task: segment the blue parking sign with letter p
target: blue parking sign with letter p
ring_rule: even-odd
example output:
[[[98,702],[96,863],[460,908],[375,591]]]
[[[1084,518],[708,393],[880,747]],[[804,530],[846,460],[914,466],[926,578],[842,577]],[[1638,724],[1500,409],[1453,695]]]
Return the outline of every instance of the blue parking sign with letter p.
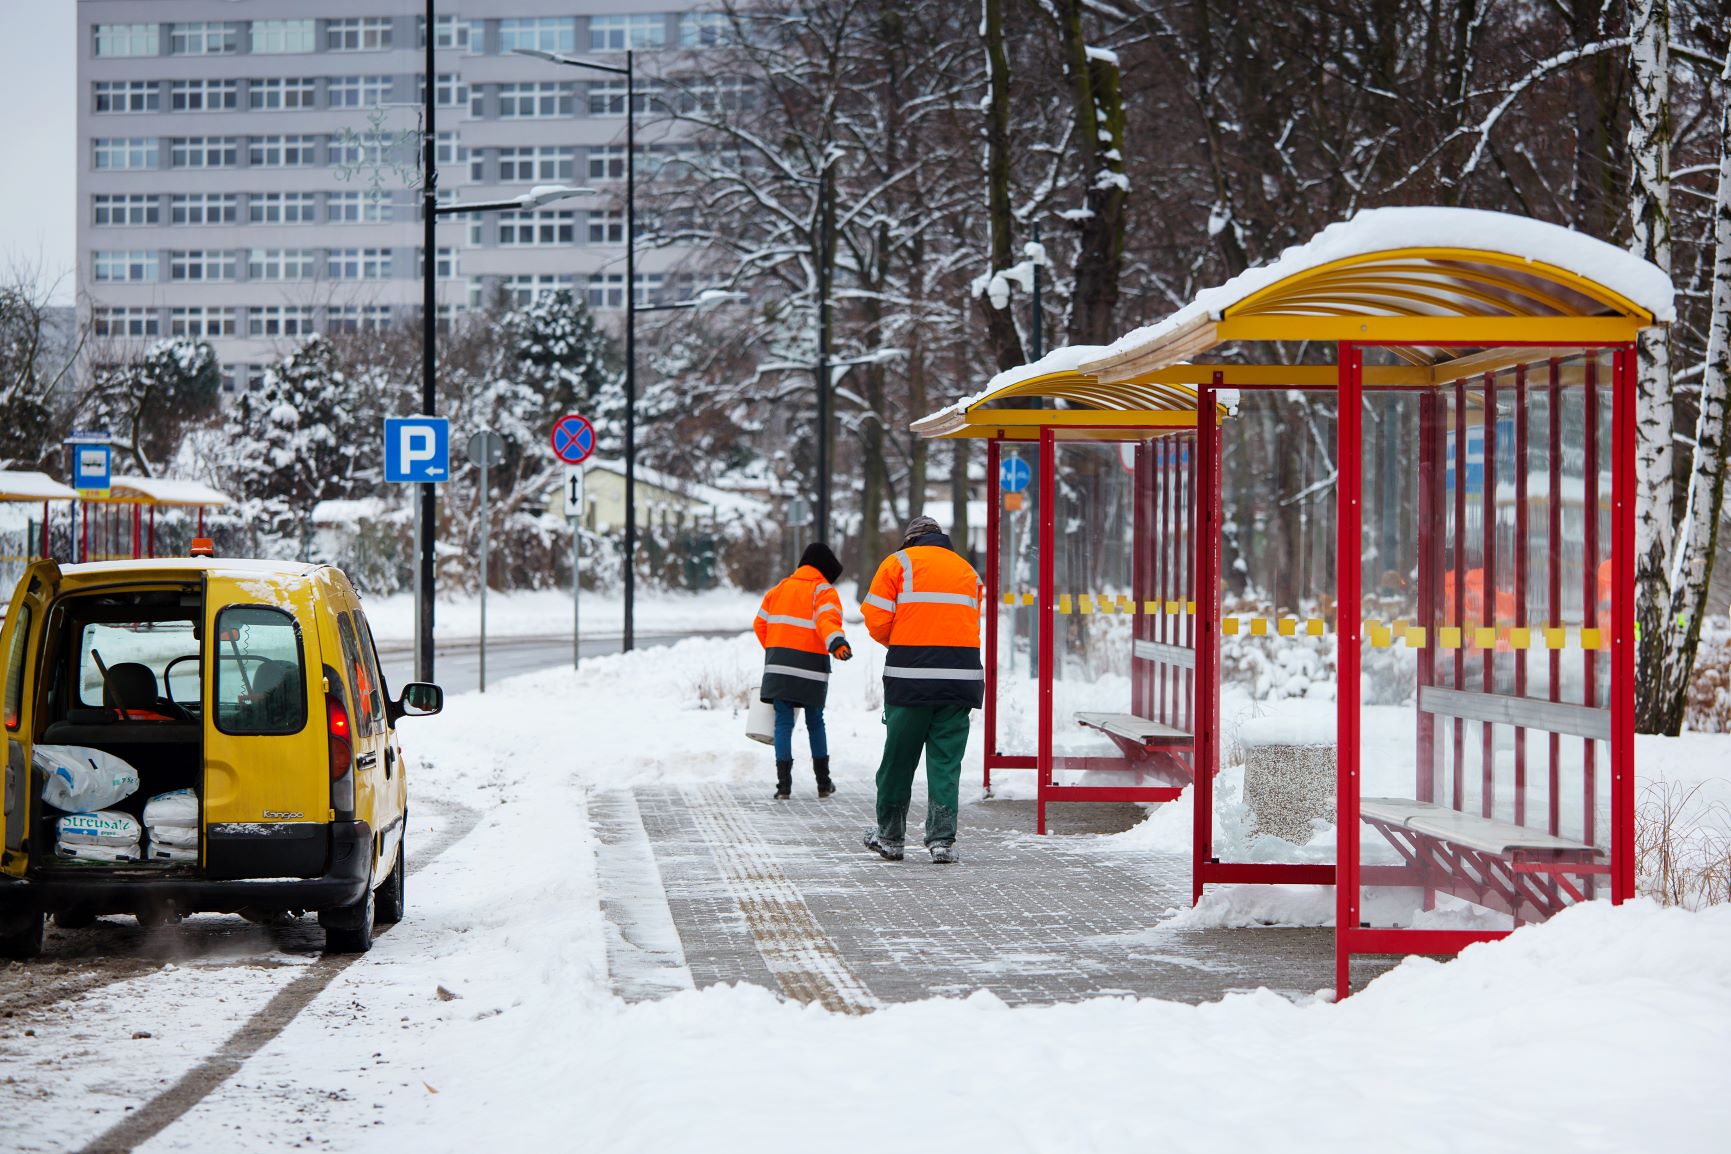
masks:
[[[385,481],[399,483],[441,483],[449,480],[449,422],[447,418],[427,417],[385,418]]]

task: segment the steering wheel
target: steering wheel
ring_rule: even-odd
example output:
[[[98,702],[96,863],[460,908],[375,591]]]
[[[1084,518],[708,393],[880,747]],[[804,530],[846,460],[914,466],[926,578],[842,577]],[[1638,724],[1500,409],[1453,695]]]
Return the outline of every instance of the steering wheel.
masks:
[[[196,654],[190,654],[177,657],[170,660],[164,668],[162,677],[164,693],[163,701],[185,715],[185,719],[190,720],[194,719],[186,706],[176,701],[173,696],[172,683],[172,673],[176,665],[185,662],[200,662],[200,656]]]

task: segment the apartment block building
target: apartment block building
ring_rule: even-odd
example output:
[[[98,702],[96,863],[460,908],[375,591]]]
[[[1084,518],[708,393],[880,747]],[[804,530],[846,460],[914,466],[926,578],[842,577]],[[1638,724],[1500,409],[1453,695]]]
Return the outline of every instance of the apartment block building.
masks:
[[[256,384],[266,366],[307,332],[372,332],[419,316],[422,299],[418,137],[426,34],[423,0],[78,0],[78,238],[81,299],[101,349],[178,335],[209,339],[223,365],[226,390]],[[536,211],[447,218],[439,226],[436,270],[441,315],[472,308],[500,290],[521,302],[546,289],[568,286],[604,312],[624,306],[624,223],[618,206],[625,169],[623,83],[610,76],[521,56],[514,50],[531,48],[618,63],[629,47],[652,69],[683,58],[700,70],[702,49],[715,41],[720,17],[683,0],[440,0],[433,25],[439,190],[443,201],[500,200],[541,184],[591,185],[597,193]],[[638,299],[657,297],[681,252],[639,251]]]

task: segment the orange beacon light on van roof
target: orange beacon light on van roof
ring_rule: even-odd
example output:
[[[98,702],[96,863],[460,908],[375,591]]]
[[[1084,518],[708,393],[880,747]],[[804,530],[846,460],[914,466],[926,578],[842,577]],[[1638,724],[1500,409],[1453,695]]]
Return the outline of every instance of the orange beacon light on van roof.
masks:
[[[189,548],[189,555],[196,557],[209,557],[214,555],[214,547],[212,539],[207,537],[194,537]]]

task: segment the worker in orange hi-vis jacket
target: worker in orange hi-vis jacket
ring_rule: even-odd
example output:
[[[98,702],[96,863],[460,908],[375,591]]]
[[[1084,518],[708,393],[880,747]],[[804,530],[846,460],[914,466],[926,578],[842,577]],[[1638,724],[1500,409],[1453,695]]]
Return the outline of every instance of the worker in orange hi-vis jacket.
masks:
[[[791,796],[792,740],[796,709],[803,708],[819,798],[834,794],[824,717],[831,656],[844,662],[853,656],[843,631],[841,603],[833,584],[843,567],[826,544],[808,545],[795,572],[772,588],[761,603],[753,627],[766,655],[759,697],[775,710],[774,741],[777,777],[776,800],[786,800]]]
[[[913,778],[923,749],[926,761],[928,806],[924,840],[934,863],[954,863],[961,763],[969,732],[969,711],[983,704],[984,672],[980,657],[980,601],[983,591],[977,574],[930,517],[920,516],[909,523],[901,547],[881,564],[861,608],[871,636],[887,647],[884,675],[886,742],[877,775],[876,828],[865,835],[865,847],[892,861],[901,861]]]

